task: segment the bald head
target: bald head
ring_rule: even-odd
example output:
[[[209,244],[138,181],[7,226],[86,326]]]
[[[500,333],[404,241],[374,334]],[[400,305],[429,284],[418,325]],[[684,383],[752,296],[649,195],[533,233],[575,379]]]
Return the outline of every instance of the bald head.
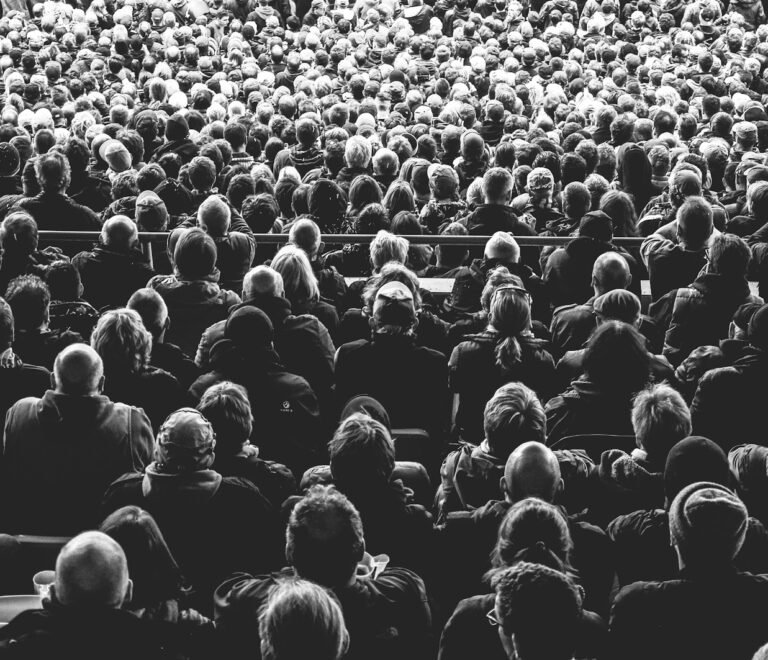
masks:
[[[127,304],[127,308],[137,312],[141,318],[145,327],[152,335],[156,341],[162,334],[166,328],[168,323],[168,311],[166,303],[160,295],[153,289],[147,288],[143,288],[138,290],[132,295]]]
[[[270,267],[261,265],[251,269],[245,276],[243,282],[243,299],[247,299],[256,295],[268,295],[280,297],[284,295],[284,288],[282,276],[276,271]]]
[[[109,219],[103,224],[101,235],[102,243],[106,246],[118,250],[126,250],[134,247],[138,239],[138,230],[136,225],[129,217],[122,215],[118,215]]]
[[[519,501],[528,497],[536,497],[548,502],[553,502],[557,494],[562,487],[562,482],[559,464],[554,452],[543,444],[538,442],[526,442],[515,449],[506,461],[502,488],[509,500],[513,502]]]
[[[519,246],[513,237],[509,234],[505,232],[496,232],[488,241],[485,246],[484,255],[486,259],[496,259],[506,263],[518,263],[520,256],[520,250]]]
[[[125,554],[119,544],[107,535],[100,532],[91,531],[76,536],[63,547],[56,561],[54,586],[56,599],[64,606],[109,608],[118,609],[130,595],[131,587]]]
[[[213,195],[204,200],[200,206],[198,212],[198,225],[212,237],[220,237],[225,236],[230,227],[231,217],[231,212],[229,207],[220,196]]]
[[[291,227],[289,235],[289,242],[304,251],[310,258],[314,258],[320,249],[321,241],[321,233],[319,227],[313,220],[303,219],[295,222]]]
[[[623,256],[616,252],[606,252],[598,257],[593,265],[592,284],[596,294],[600,295],[616,289],[626,289],[630,285],[632,278],[627,260]]]
[[[57,392],[77,396],[85,396],[98,394],[102,383],[103,375],[103,366],[101,358],[94,349],[87,345],[78,343],[70,345],[61,351],[54,362],[54,378]]]

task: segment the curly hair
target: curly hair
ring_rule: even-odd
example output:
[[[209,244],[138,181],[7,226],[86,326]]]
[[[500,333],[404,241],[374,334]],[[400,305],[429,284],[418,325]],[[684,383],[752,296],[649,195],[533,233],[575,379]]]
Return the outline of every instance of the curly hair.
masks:
[[[139,314],[133,310],[127,309],[107,311],[99,320],[91,337],[91,346],[99,355],[102,359],[106,372],[140,373],[148,368],[152,346],[152,337],[145,327]]]

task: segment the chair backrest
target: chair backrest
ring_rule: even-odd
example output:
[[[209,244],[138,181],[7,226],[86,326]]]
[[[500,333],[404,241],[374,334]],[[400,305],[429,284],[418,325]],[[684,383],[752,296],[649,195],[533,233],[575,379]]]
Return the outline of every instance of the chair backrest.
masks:
[[[418,462],[429,469],[436,461],[439,461],[438,451],[428,432],[426,430],[418,428],[400,428],[391,430],[391,435],[394,441],[396,458],[397,461]]]
[[[596,463],[598,463],[603,452],[612,449],[617,449],[629,453],[636,448],[635,436],[631,435],[591,434],[582,434],[578,435],[567,436],[557,441],[551,448],[554,450],[565,450],[580,449],[584,450],[591,459]]]
[[[0,596],[0,623],[7,623],[14,619],[19,614],[25,611],[33,609],[42,609],[42,597],[37,595],[10,595],[8,596]]]

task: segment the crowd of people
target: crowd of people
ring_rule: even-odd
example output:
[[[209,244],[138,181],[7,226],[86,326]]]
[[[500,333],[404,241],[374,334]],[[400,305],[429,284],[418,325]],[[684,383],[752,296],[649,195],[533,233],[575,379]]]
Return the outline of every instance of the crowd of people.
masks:
[[[352,660],[768,659],[768,436],[762,413],[768,394],[768,29],[762,0],[522,0],[209,0],[49,0],[35,4],[3,0],[0,25],[0,419],[4,420],[0,473],[0,594],[29,593],[25,534],[61,538],[53,586],[39,608],[24,611],[0,628],[0,658]],[[164,233],[149,250],[141,232]],[[48,232],[94,232],[98,240]],[[522,238],[563,237],[557,246]]]

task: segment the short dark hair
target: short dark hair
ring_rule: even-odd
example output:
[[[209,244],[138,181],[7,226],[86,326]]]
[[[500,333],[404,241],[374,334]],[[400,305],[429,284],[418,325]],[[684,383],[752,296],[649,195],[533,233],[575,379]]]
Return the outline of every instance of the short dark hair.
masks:
[[[238,122],[228,123],[224,130],[224,139],[235,149],[245,146],[247,142],[247,131],[244,125]]]
[[[80,274],[76,267],[71,262],[61,260],[50,264],[45,270],[45,281],[48,286],[52,300],[72,302],[78,300],[81,292],[81,288],[82,284]]]
[[[15,330],[35,330],[44,325],[48,320],[49,308],[51,299],[48,287],[41,278],[35,275],[21,275],[11,280],[6,290],[5,299],[10,304],[15,321]]]
[[[343,491],[349,488],[356,489],[384,484],[388,482],[394,469],[395,461],[394,445],[388,431],[381,423],[362,413],[355,413],[342,421],[328,445],[331,471],[335,482]]]
[[[242,386],[227,381],[223,381],[213,385],[206,390],[197,407],[198,411],[209,421],[216,435],[216,454],[233,455],[240,451],[243,445],[250,437],[253,425],[253,418],[247,392]]]

